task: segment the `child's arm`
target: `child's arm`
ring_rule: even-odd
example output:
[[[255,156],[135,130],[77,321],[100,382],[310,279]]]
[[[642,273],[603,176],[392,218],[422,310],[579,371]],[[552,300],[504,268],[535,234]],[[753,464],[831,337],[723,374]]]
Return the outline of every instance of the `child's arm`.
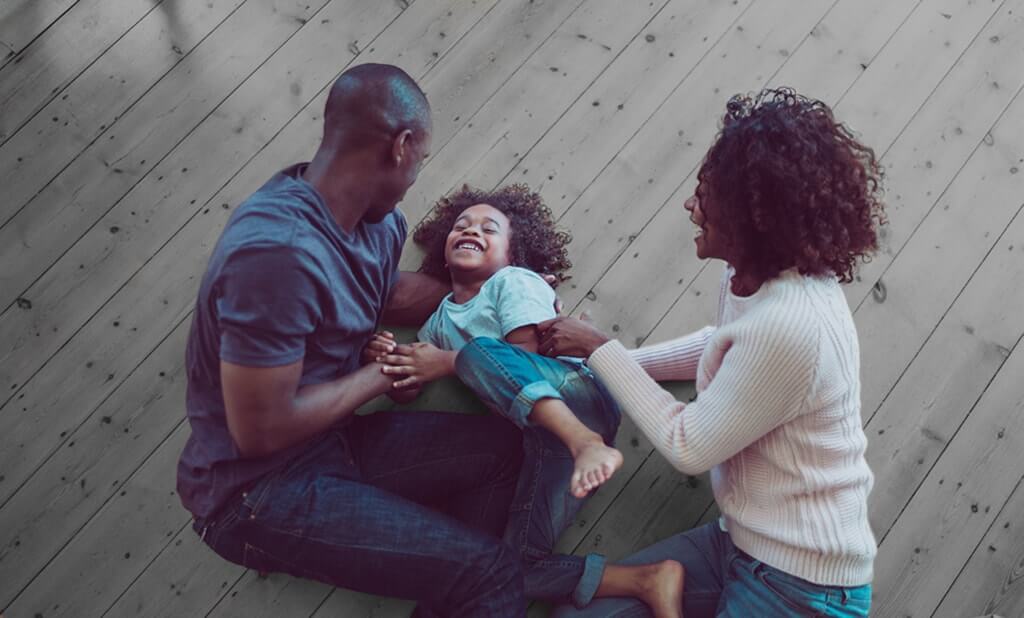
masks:
[[[538,348],[539,340],[536,325],[532,324],[517,328],[510,332],[505,337],[505,341],[510,344],[518,347],[530,353],[538,353]]]
[[[402,389],[416,385],[421,385],[450,375],[454,375],[457,352],[441,349],[429,343],[423,342],[396,345],[390,354],[382,355],[378,360],[384,364],[382,368],[383,373],[399,378],[394,384],[394,389]]]
[[[381,331],[374,335],[363,350],[362,359],[363,364],[379,363],[382,356],[392,352],[396,345],[393,332]],[[385,394],[396,403],[403,404],[413,401],[422,392],[422,385],[417,384],[402,389],[394,388]]]

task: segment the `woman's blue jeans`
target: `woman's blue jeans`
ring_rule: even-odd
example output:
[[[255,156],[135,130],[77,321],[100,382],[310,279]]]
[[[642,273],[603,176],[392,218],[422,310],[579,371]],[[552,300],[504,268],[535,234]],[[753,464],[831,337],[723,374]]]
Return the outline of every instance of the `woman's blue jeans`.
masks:
[[[858,618],[868,616],[871,602],[871,586],[843,587],[817,585],[784,572],[751,557],[734,546],[728,533],[722,530],[716,521],[665,539],[621,561],[623,565],[649,564],[671,559],[679,562],[685,567],[684,614],[689,618],[710,617],[747,618],[752,616],[777,617],[800,616]],[[646,618],[652,616],[644,602],[630,598],[605,598],[594,600],[585,610],[567,606],[556,608],[551,618]]]
[[[567,447],[550,432],[531,423],[529,417],[533,407],[542,398],[562,399],[582,423],[600,435],[608,445],[612,445],[621,420],[619,408],[610,395],[582,363],[566,359],[556,359],[530,353],[493,338],[476,338],[463,348],[456,359],[456,374],[491,410],[512,422],[522,430],[524,459],[503,539],[523,557],[526,594],[528,598],[585,606],[590,602],[600,582],[605,562],[602,555],[577,556],[552,554],[558,538],[572,522],[585,500],[574,497],[569,490],[574,461]]]

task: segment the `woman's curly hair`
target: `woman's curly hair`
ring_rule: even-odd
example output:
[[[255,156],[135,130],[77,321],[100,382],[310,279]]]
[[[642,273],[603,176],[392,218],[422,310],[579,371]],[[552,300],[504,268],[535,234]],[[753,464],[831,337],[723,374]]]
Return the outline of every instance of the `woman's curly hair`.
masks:
[[[538,193],[532,192],[525,184],[513,184],[491,191],[479,190],[464,184],[459,191],[438,200],[429,216],[419,223],[413,234],[413,239],[426,253],[419,271],[446,281],[450,276],[446,267],[445,248],[447,237],[459,215],[469,207],[479,204],[488,204],[503,213],[510,220],[510,264],[529,269],[537,273],[555,275],[559,283],[569,278],[563,274],[572,266],[567,256],[566,246],[571,240],[571,234],[556,229],[552,214]]]
[[[887,223],[881,198],[883,172],[871,148],[862,145],[843,124],[836,121],[830,108],[824,103],[797,94],[790,88],[764,90],[754,97],[738,95],[729,100],[721,129],[699,170],[697,195],[705,214],[729,245],[733,267],[766,280],[793,266],[806,276],[833,273],[844,283],[852,281],[858,260],[867,261],[877,249],[877,227]]]

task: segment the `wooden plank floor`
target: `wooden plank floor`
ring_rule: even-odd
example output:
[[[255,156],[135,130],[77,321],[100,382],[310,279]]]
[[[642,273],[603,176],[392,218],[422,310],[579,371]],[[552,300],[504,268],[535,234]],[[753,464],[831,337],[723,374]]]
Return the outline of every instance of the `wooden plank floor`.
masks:
[[[435,108],[434,152],[402,208],[415,222],[440,195],[463,182],[484,186],[524,180],[539,190],[572,233],[573,279],[561,292],[568,308],[587,310],[630,346],[669,338],[706,324],[713,314],[721,265],[696,261],[682,205],[729,94],[785,84],[826,101],[883,158],[890,218],[881,252],[846,290],[861,338],[864,418],[876,482],[869,511],[880,545],[875,584],[875,616],[1024,616],[1024,264],[1024,0],[236,0],[120,2],[93,0],[11,0],[0,5],[0,401],[0,611],[6,616],[404,616],[412,606],[278,575],[263,578],[221,560],[199,543],[174,492],[176,460],[189,430],[184,418],[184,346],[200,274],[230,211],[279,167],[312,156],[327,87],[347,65],[373,61],[399,64],[421,82]],[[619,556],[716,516],[706,477],[686,478],[674,471],[627,419],[619,435],[627,464],[588,504],[561,542],[561,550]],[[414,269],[421,256],[410,246],[402,263]],[[442,391],[428,402],[461,406]]]

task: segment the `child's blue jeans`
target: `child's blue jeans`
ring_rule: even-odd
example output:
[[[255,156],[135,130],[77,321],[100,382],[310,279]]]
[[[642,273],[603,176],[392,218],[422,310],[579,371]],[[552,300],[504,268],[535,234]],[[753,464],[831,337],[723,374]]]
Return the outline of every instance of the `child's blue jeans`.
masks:
[[[587,427],[601,435],[607,445],[612,445],[621,419],[619,408],[610,395],[587,368],[578,361],[551,358],[530,353],[493,338],[476,338],[463,348],[456,359],[456,374],[487,406],[522,429],[524,456],[515,496],[511,506],[504,540],[523,557],[526,597],[572,603],[580,607],[590,602],[599,585],[604,568],[604,556],[590,553],[587,557],[551,554],[558,538],[572,522],[585,500],[576,498],[568,491],[575,463],[567,447],[554,434],[529,422],[529,415],[537,401],[547,398],[561,399]]]
[[[752,616],[811,616],[857,618],[868,616],[871,602],[871,586],[845,587],[817,585],[770,566],[746,554],[734,546],[728,533],[722,530],[717,521],[666,538],[620,562],[624,565],[650,564],[670,559],[680,562],[685,567],[684,614],[689,618],[709,617],[732,618],[746,618]],[[552,614],[553,618],[647,618],[651,616],[649,608],[637,599],[616,597],[596,600],[583,610],[567,606],[557,608]]]

